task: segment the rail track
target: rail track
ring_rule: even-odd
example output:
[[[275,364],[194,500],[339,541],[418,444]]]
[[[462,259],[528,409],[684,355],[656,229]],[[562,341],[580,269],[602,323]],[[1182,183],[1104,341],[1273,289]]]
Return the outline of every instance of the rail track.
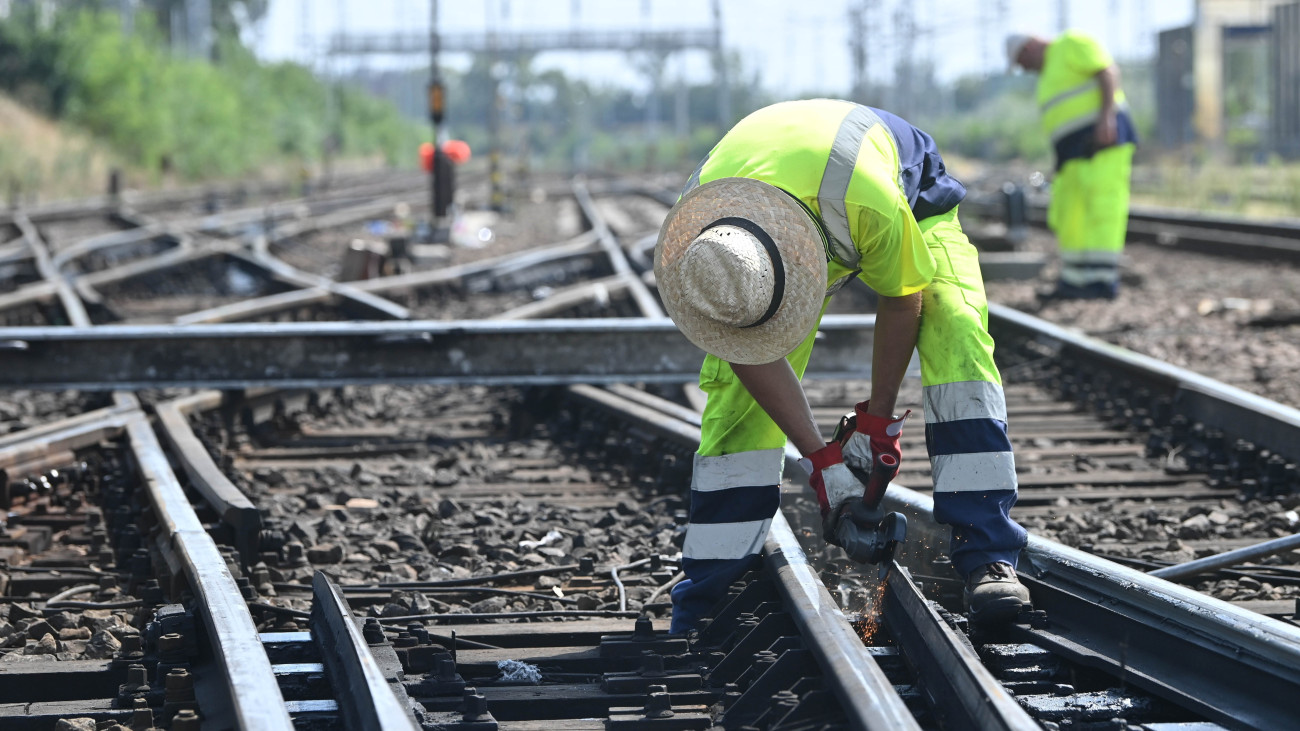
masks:
[[[653,291],[638,268],[641,237],[615,233],[594,204],[604,192],[580,183],[572,191],[592,233],[529,254],[354,283],[356,291],[406,305],[370,307],[368,319],[416,320],[468,298],[448,323],[331,323],[330,309],[349,296],[321,281],[214,312],[171,315],[183,327],[5,328],[14,384],[106,390],[145,383],[144,370],[111,352],[166,352],[147,364],[151,386],[226,389],[115,402],[0,437],[12,533],[48,525],[51,533],[11,552],[5,603],[23,650],[64,642],[46,616],[77,608],[59,594],[94,581],[95,612],[119,612],[117,649],[81,668],[77,685],[46,662],[0,663],[0,675],[21,667],[22,690],[0,710],[18,728],[48,728],[58,718],[159,719],[175,728],[381,727],[976,728],[1215,728],[1287,728],[1297,678],[1293,545],[1191,566],[1194,557],[1285,537],[1295,474],[1295,411],[997,307],[991,312],[1023,485],[1018,517],[1043,537],[1035,537],[1021,567],[1039,610],[1000,634],[968,627],[924,490],[928,475],[914,434],[892,502],[910,515],[913,534],[884,582],[818,543],[803,484],[791,480],[759,572],[741,584],[696,637],[663,634],[696,429],[690,382],[698,362],[672,349],[670,330],[633,318],[659,315]],[[837,332],[863,332],[865,322],[828,322],[824,366],[810,387],[821,424],[832,424],[866,386],[845,379],[865,343]],[[368,377],[340,371],[323,339],[353,333],[345,352],[379,351]],[[260,345],[238,355],[276,368],[231,369],[221,350],[251,337]],[[402,381],[405,359],[423,362],[430,386],[341,386]],[[652,370],[634,356],[660,345],[667,355]],[[249,321],[207,339],[199,323]],[[1186,588],[1143,572],[1150,568],[1195,585]],[[549,345],[562,332],[576,355]],[[559,328],[557,318],[603,317]],[[1253,532],[1236,515],[1260,513]]]
[[[1293,220],[1263,220],[1152,207],[1137,206],[1130,209],[1127,233],[1128,240],[1158,244],[1171,250],[1193,251],[1221,256],[1294,263],[1300,261],[1300,225]],[[1002,221],[1009,226],[1031,226],[1042,229],[1047,227],[1047,195],[1023,190],[1013,184],[1004,191],[992,192],[985,190],[972,193],[962,204],[963,210],[982,218]]]

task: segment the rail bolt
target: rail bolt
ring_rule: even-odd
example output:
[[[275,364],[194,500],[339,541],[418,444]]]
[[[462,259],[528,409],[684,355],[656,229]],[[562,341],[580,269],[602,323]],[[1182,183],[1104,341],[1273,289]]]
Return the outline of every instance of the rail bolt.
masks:
[[[656,634],[653,628],[652,620],[645,614],[641,614],[636,620],[633,635],[633,639],[640,641],[652,641],[656,639]]]
[[[127,680],[122,690],[128,693],[140,691],[145,691],[149,690],[148,671],[145,665],[139,664],[131,664],[127,670]]]
[[[165,680],[165,698],[168,703],[180,703],[194,700],[195,696],[193,688],[194,682],[193,678],[189,671],[183,668],[175,668],[167,673]]]
[[[776,706],[792,709],[798,705],[800,698],[797,693],[787,690],[782,690],[774,694],[773,701]]]
[[[465,690],[465,709],[463,713],[463,722],[475,722],[488,720],[489,716],[487,710],[486,697],[478,693],[475,688],[467,687]]]
[[[671,698],[665,685],[651,685],[648,689],[648,694],[644,709],[646,719],[653,719],[668,718],[674,715]]]
[[[149,706],[147,700],[143,698],[135,698],[133,701],[133,709],[131,719],[131,727],[134,729],[147,729],[153,727],[154,723],[153,711]]]
[[[373,617],[368,617],[363,626],[363,637],[368,644],[382,644],[387,641],[383,628],[380,624],[378,619]]]
[[[197,712],[191,709],[182,709],[177,712],[172,720],[171,727],[171,731],[200,731],[200,720]]]

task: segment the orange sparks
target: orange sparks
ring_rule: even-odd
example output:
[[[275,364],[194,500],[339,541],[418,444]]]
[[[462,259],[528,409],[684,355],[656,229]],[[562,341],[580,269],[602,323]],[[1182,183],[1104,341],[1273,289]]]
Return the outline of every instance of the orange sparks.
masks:
[[[859,613],[858,619],[852,623],[864,645],[872,646],[874,637],[879,629],[882,617],[882,604],[881,599],[884,585],[884,581],[879,582],[868,582],[866,586],[866,593],[863,606]]]

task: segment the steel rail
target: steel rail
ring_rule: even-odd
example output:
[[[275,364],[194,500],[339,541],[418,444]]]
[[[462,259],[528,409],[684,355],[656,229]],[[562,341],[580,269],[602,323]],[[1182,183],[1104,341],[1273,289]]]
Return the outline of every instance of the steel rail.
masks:
[[[85,308],[85,304],[79,294],[80,289],[74,290],[69,281],[52,262],[47,245],[36,228],[20,211],[15,216],[15,222],[26,239],[38,265],[38,269],[44,278],[54,285],[60,301],[71,324],[80,328],[92,328],[92,322]],[[127,407],[138,407],[138,401],[134,395],[120,390],[113,393],[114,403]]]
[[[39,280],[22,286],[11,292],[0,294],[0,314],[26,306],[47,305],[55,302],[58,298],[58,289],[54,283],[47,280]]]
[[[326,277],[306,273],[263,252],[247,253],[238,251],[234,256],[253,265],[260,267],[279,280],[302,288],[324,288],[335,296],[381,314],[384,318],[405,320],[410,318],[410,311],[406,308],[369,292],[362,291],[351,286],[347,283],[340,283]]]
[[[260,511],[229,479],[212,458],[190,427],[187,416],[190,412],[206,410],[219,407],[224,395],[218,391],[208,391],[154,405],[154,410],[158,420],[158,429],[171,447],[173,455],[188,477],[191,485],[224,521],[234,529],[236,546],[243,564],[250,565],[257,560],[262,524]]]
[[[895,561],[891,561],[885,591],[881,592],[886,625],[899,647],[903,658],[920,680],[921,690],[930,700],[940,726],[949,730],[993,731],[1002,730],[1038,731],[1042,728],[1015,700],[984,666],[973,647],[944,621],[925,599],[907,571]]]
[[[144,414],[137,410],[126,423],[129,440],[155,515],[164,532],[167,547],[181,564],[198,601],[212,651],[223,672],[233,712],[241,729],[266,729],[276,731],[292,731],[293,727],[269,659],[263,647],[255,624],[222,555],[191,506]]]
[[[1294,534],[1190,561],[1154,570],[1147,572],[1152,576],[1172,581],[1180,580],[1234,566],[1260,558],[1300,548],[1300,534]]]
[[[25,212],[33,222],[40,223],[71,220],[113,214],[125,204],[141,209],[173,209],[180,204],[197,201],[209,196],[227,197],[236,196],[269,196],[282,194],[290,189],[290,185],[283,183],[250,184],[245,182],[225,185],[198,185],[164,191],[123,190],[118,196],[102,195],[56,201],[26,208]],[[367,174],[343,176],[330,180],[314,181],[319,185],[331,186],[317,196],[308,196],[308,200],[348,193],[354,188],[388,190],[395,185],[407,189],[424,179],[418,172],[410,175],[410,180],[402,180],[407,175],[385,171],[378,176]],[[14,214],[10,212],[0,212],[0,225],[12,222]],[[402,182],[396,184],[391,182],[395,177]]]
[[[776,577],[804,640],[817,658],[836,697],[844,707],[853,728],[879,730],[903,730],[920,728],[893,685],[870,655],[808,561],[793,531],[779,511],[774,519],[765,546],[765,567]],[[570,393],[581,401],[612,412],[659,437],[693,447],[698,446],[700,435],[699,425],[687,423],[647,404],[648,399],[634,402],[606,390],[582,385],[571,387]]]
[[[1164,247],[1189,250],[1221,256],[1228,255],[1239,257],[1246,254],[1262,259],[1300,261],[1300,220],[1256,220],[1165,208],[1137,206],[1129,209],[1126,238],[1137,241],[1149,241]],[[1001,194],[970,194],[963,203],[963,211],[994,219],[1003,218],[1004,204]],[[1026,223],[1042,228],[1046,227],[1047,196],[1026,196]]]
[[[1293,699],[1300,693],[1300,628],[1251,612],[1119,564],[1031,535],[1017,568],[1030,589],[1035,608],[1046,612],[1046,628],[1018,626],[1013,630],[1018,640],[1040,645],[1078,663],[1102,669],[1231,728],[1293,728],[1294,719]],[[950,529],[934,520],[932,498],[893,482],[882,508],[907,515],[909,538],[898,554],[899,563],[923,566],[944,555]]]
[[[140,245],[144,242],[155,240],[166,240],[171,242],[166,250],[190,248],[192,244],[187,237],[179,237],[167,227],[160,224],[147,224],[138,228],[112,232],[82,239],[58,252],[51,260],[55,270],[62,271],[66,265],[92,253],[98,253],[120,247],[125,248]]]
[[[1300,459],[1300,411],[1196,373],[1123,348],[1052,324],[1041,319],[1002,305],[989,304],[989,324],[995,340],[1007,335],[1031,339],[1053,353],[1056,358],[1077,363],[1086,362],[1100,365],[1172,396],[1177,409],[1191,418],[1206,423],[1231,424],[1235,436],[1246,439],[1295,461]]]
[[[53,263],[46,245],[36,228],[24,213],[20,211],[14,215],[14,222],[28,242],[36,262],[38,270],[44,279],[54,285],[59,300],[72,325],[86,328],[92,324],[83,304],[71,287],[68,281],[58,270]]]
[[[366,280],[347,282],[348,286],[360,292],[376,295],[413,290],[463,281],[479,275],[501,277],[517,271],[527,271],[559,260],[589,256],[598,251],[594,237],[583,235],[570,242],[522,254],[496,258],[470,264]],[[332,295],[328,289],[321,287],[264,296],[188,314],[177,318],[177,324],[189,324],[234,322],[291,308],[328,302]]]
[[[657,298],[633,270],[623,250],[597,208],[582,180],[578,179],[573,182],[574,195],[589,226],[595,232],[602,247],[606,252],[617,276],[625,279],[643,316],[648,317],[666,317],[665,313]]]
[[[313,599],[309,622],[313,641],[317,645],[334,694],[340,701],[338,705],[344,728],[350,731],[418,731],[421,727],[416,721],[409,702],[401,703],[369,649],[354,619],[342,592],[324,573],[317,571],[312,578]]]
[[[312,287],[274,294],[240,301],[178,316],[173,320],[176,325],[199,325],[246,321],[258,317],[301,307],[321,305],[338,299],[337,295],[326,287]]]
[[[132,415],[133,406],[117,405],[7,435],[0,442],[0,469],[7,469],[33,461],[53,452],[70,451],[90,446],[121,432]]]
[[[256,324],[227,324],[192,326],[104,326],[92,328],[0,328],[0,384],[13,388],[137,389],[169,386],[226,389],[256,386],[305,387],[374,383],[426,383],[502,385],[635,382],[682,383],[696,380],[704,356],[668,319],[614,318],[516,321],[440,321]],[[862,376],[863,363],[869,363],[874,316],[827,316],[822,322],[818,356],[810,363],[809,378],[853,378]]]
[[[111,268],[79,275],[73,280],[80,291],[89,290],[93,291],[106,285],[116,284],[133,278],[163,271],[206,259],[217,257],[229,257],[242,249],[239,245],[233,242],[217,241],[202,249],[188,248],[174,248],[151,257],[133,261]],[[103,298],[96,295],[97,300]]]
[[[1046,628],[1018,625],[1015,630],[1017,640],[1038,644],[1080,664],[1098,668],[1127,679],[1146,690],[1232,728],[1288,728],[1294,717],[1289,701],[1300,691],[1300,629],[1100,558],[1032,536],[1020,562],[1021,575],[1032,591],[1036,609],[1046,611]],[[909,519],[909,538],[899,552],[899,563],[927,566],[945,554],[949,528],[934,521],[932,499],[894,482],[886,496],[885,509],[902,511]],[[626,413],[658,436],[668,439],[685,430],[685,425],[668,426],[674,407],[655,408],[652,396],[643,396]],[[617,404],[617,397],[605,390],[588,387],[572,391],[593,403]],[[790,464],[797,454],[787,449],[787,475],[796,474]],[[661,415],[659,422],[642,415],[645,410]]]
[[[621,295],[632,289],[626,276],[617,275],[556,290],[544,299],[526,304],[485,318],[487,320],[521,320],[560,316],[578,306],[586,303],[608,301],[615,295]]]

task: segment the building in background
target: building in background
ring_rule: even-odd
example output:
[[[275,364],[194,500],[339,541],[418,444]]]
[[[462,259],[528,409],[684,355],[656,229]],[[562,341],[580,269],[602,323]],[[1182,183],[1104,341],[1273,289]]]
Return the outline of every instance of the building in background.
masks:
[[[1261,159],[1275,153],[1291,158],[1300,157],[1300,3],[1293,0],[1198,0],[1193,25],[1160,32],[1157,65],[1157,138],[1161,145],[1173,149],[1200,142],[1217,151],[1231,152],[1244,159]]]

